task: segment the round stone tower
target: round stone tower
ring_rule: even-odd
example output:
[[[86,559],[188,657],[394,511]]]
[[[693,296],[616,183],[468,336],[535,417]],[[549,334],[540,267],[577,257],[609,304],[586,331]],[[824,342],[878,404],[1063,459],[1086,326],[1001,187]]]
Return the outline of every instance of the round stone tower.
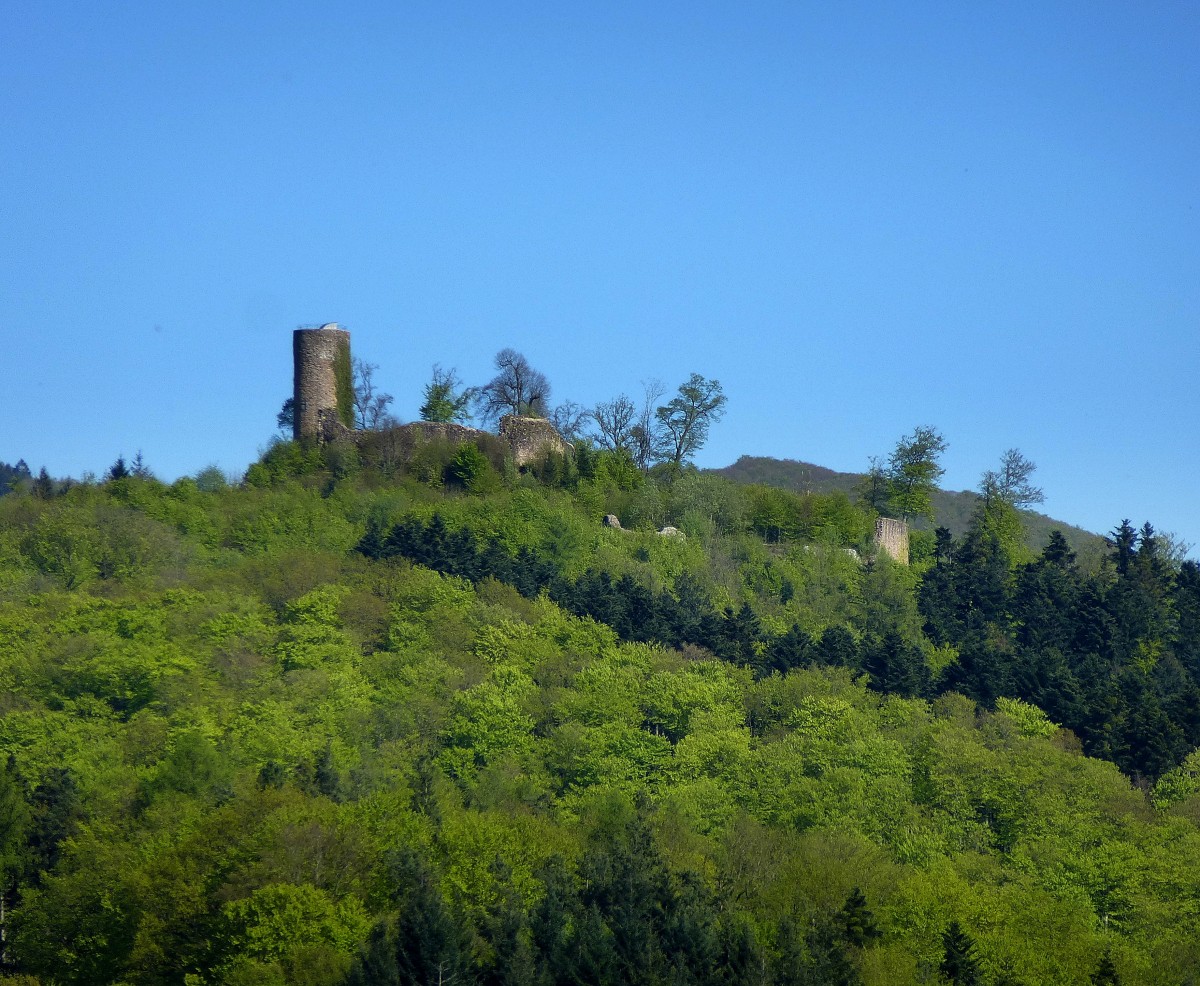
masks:
[[[302,328],[294,331],[293,340],[294,370],[294,436],[296,440],[309,439],[323,440],[325,431],[323,421],[332,420],[351,428],[353,421],[353,389],[350,350],[350,334],[335,323],[328,323],[317,328]]]

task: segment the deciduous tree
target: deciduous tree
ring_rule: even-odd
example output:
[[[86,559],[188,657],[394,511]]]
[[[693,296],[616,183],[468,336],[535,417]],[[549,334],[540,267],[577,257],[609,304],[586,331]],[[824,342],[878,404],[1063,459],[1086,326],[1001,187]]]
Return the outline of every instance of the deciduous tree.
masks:
[[[884,513],[887,509],[890,490],[887,470],[881,458],[877,456],[870,456],[869,461],[869,467],[856,489],[858,501],[878,513]]]
[[[549,382],[544,374],[532,367],[524,355],[510,348],[506,348],[497,353],[494,364],[498,372],[489,382],[479,389],[476,401],[482,415],[485,419],[495,420],[506,414],[537,417],[547,417],[551,390]]]
[[[378,365],[366,362],[356,357],[353,361],[353,395],[354,418],[357,428],[361,430],[380,430],[395,422],[387,412],[387,408],[394,400],[392,395],[379,391],[374,378]]]
[[[1019,509],[1044,501],[1044,491],[1032,484],[1031,478],[1037,467],[1016,448],[1010,448],[1003,453],[999,469],[985,471],[980,481],[980,491],[986,504],[997,500]]]
[[[623,394],[611,400],[598,403],[590,413],[594,426],[592,436],[599,447],[609,451],[632,451],[633,430],[637,423],[637,409],[632,400]]]
[[[550,420],[555,429],[568,441],[574,443],[582,437],[584,429],[591,417],[591,412],[574,401],[566,400],[557,405],[550,414]]]
[[[677,393],[666,405],[658,407],[655,413],[656,421],[666,439],[667,460],[677,467],[692,457],[706,442],[710,427],[723,416],[727,400],[719,381],[693,373],[685,383],[681,384]]]
[[[445,371],[436,363],[432,369],[431,381],[423,389],[424,401],[419,410],[421,420],[445,423],[453,422],[464,423],[471,419],[470,406],[476,395],[473,388],[464,388],[454,368]]]
[[[889,504],[892,510],[899,513],[901,520],[921,516],[933,519],[932,495],[938,481],[945,472],[938,462],[948,445],[938,429],[928,426],[917,426],[911,435],[902,436],[888,460]]]

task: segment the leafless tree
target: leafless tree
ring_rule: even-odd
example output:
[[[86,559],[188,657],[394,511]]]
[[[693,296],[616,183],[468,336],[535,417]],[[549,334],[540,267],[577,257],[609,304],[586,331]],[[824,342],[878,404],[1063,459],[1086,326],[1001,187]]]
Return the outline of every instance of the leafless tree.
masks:
[[[591,415],[594,426],[591,436],[599,447],[609,451],[632,450],[632,431],[638,420],[638,411],[633,401],[622,394],[612,400],[598,403],[594,408]]]
[[[394,399],[392,395],[378,391],[374,379],[375,372],[379,369],[378,365],[369,363],[355,357],[353,363],[354,414],[356,424],[359,430],[379,430],[395,423],[395,419],[387,413],[387,409]]]
[[[566,400],[555,406],[550,415],[550,420],[556,430],[568,441],[574,443],[582,437],[585,426],[592,416],[592,412],[571,400]]]
[[[505,348],[496,355],[494,365],[499,373],[479,390],[477,400],[481,416],[489,420],[495,420],[507,414],[546,418],[551,387],[545,375],[532,367],[523,355],[510,348]]]
[[[623,451],[628,453],[640,469],[644,470],[666,457],[669,451],[667,437],[656,415],[656,405],[666,391],[664,385],[658,380],[643,381],[643,399],[640,407],[626,395],[622,394],[611,400],[598,403],[592,411],[593,429],[590,435],[600,448],[615,452]]]
[[[670,450],[669,437],[662,428],[656,414],[656,404],[666,392],[666,386],[658,379],[643,381],[643,400],[636,422],[631,429],[632,445],[631,451],[635,462],[643,471],[667,457]]]

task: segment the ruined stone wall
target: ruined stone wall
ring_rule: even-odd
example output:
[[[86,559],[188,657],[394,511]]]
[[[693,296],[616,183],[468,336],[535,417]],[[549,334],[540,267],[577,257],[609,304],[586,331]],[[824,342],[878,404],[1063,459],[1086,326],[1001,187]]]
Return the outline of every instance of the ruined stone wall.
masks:
[[[344,420],[344,414],[339,413],[337,367],[338,357],[348,354],[351,335],[332,322],[315,329],[296,329],[293,335],[294,375],[294,437],[298,440],[323,438],[324,420]]]
[[[879,517],[876,521],[874,541],[877,547],[898,562],[907,565],[909,561],[909,535],[906,523],[897,519]]]
[[[564,454],[571,452],[572,446],[558,432],[547,419],[507,415],[499,420],[499,434],[511,445],[514,462],[519,468],[535,461],[548,451]]]
[[[293,332],[294,382],[294,419],[293,432],[295,439],[322,442],[359,442],[364,437],[352,428],[352,391],[347,397],[349,365],[350,333],[333,322],[317,328],[300,328]],[[569,455],[573,448],[546,419],[508,415],[500,419],[499,438],[511,449],[512,459],[519,468],[535,462],[548,451]],[[401,445],[411,449],[414,443],[441,440],[455,443],[469,441],[483,446],[492,435],[454,423],[422,422],[389,429]]]
[[[478,442],[487,437],[493,437],[488,432],[456,423],[446,422],[417,421],[400,427],[410,431],[424,441],[431,441],[438,440],[451,442],[456,444],[464,442]]]

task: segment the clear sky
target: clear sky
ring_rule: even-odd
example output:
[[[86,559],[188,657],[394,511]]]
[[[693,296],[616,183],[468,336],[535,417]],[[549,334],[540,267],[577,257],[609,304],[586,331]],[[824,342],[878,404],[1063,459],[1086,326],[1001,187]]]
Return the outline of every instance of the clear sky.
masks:
[[[673,388],[693,371],[721,381],[730,402],[698,464],[718,467],[750,453],[858,471],[916,425],[933,424],[948,438],[945,486],[968,489],[1013,445],[1037,463],[1048,514],[1105,533],[1126,516],[1200,543],[1200,210],[1200,6],[1175,2],[635,3],[294,3],[7,0],[0,8],[0,333],[0,459],[75,477],[137,452],[166,480],[214,464],[238,472],[256,457],[291,386],[291,332],[297,325],[340,321],[405,420],[414,418],[433,363],[455,367],[469,384],[487,380],[496,350],[511,345],[551,378],[555,397],[590,405],[657,377]]]

